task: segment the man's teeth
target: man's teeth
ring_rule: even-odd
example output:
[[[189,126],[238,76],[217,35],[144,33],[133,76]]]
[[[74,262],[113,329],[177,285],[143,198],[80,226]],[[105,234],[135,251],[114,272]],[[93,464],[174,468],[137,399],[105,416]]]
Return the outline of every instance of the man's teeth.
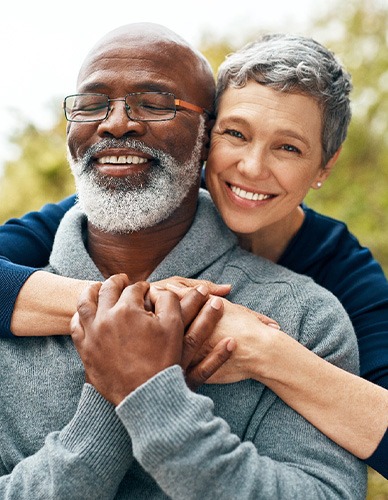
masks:
[[[127,156],[107,156],[99,158],[98,158],[97,162],[100,164],[140,164],[148,162],[147,158],[137,156],[133,155],[129,155]]]
[[[235,186],[231,185],[230,187],[233,193],[234,193],[239,197],[245,199],[256,201],[258,200],[260,201],[268,199],[272,196],[267,194],[262,194],[250,192],[248,192]]]

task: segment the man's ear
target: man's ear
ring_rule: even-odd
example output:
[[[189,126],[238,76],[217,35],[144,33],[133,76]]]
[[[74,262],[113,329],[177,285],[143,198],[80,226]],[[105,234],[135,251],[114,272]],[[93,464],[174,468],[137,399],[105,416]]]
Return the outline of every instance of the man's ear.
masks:
[[[311,186],[314,189],[319,189],[327,179],[330,175],[336,162],[337,162],[339,156],[342,149],[342,145],[334,154],[329,160],[326,165],[322,168],[321,169],[318,175]]]
[[[215,118],[211,117],[207,117],[205,136],[204,138],[201,156],[201,159],[203,162],[207,160],[210,147],[211,133],[211,131],[213,127],[215,122]]]

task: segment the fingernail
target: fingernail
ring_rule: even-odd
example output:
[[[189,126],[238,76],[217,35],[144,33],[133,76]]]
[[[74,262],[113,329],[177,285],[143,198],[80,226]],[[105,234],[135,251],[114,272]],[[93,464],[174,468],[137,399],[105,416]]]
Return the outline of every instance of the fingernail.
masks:
[[[206,285],[200,285],[197,287],[197,291],[204,296],[207,296],[208,294],[208,289]]]
[[[221,309],[222,305],[222,300],[218,297],[213,297],[210,302],[210,306],[215,309],[217,310]]]
[[[280,326],[278,324],[274,323],[268,323],[267,327],[268,326],[272,328],[276,328],[274,329],[280,330]]]
[[[230,339],[226,346],[227,351],[229,352],[233,352],[233,350],[234,350],[236,346],[236,342],[235,339]]]

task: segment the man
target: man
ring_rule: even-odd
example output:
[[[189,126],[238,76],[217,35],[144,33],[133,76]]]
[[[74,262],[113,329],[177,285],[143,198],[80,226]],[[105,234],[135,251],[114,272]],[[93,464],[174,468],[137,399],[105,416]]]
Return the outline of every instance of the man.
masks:
[[[0,410],[1,434],[0,491],[4,497],[33,498],[264,498],[365,498],[365,468],[360,462],[326,438],[261,384],[248,379],[236,384],[203,386],[197,395],[185,385],[183,338],[185,327],[196,322],[197,307],[190,301],[180,303],[174,294],[145,284],[179,274],[232,284],[231,300],[274,317],[285,331],[327,359],[353,371],[357,370],[357,346],[350,322],[337,300],[312,282],[239,250],[236,239],[225,227],[206,194],[198,195],[201,162],[206,158],[207,128],[211,114],[214,84],[209,64],[177,35],[158,25],[134,24],[112,31],[92,49],[80,70],[76,94],[65,99],[69,159],[76,181],[81,206],[70,210],[59,227],[50,261],[52,273],[96,281],[123,273],[85,290],[72,326],[74,340],[82,361],[69,337],[59,337],[1,340],[0,360],[3,379]],[[203,328],[213,327],[221,311],[218,299],[206,306]],[[201,291],[194,291],[193,302],[203,305],[208,293],[202,289],[204,300],[198,299]]]

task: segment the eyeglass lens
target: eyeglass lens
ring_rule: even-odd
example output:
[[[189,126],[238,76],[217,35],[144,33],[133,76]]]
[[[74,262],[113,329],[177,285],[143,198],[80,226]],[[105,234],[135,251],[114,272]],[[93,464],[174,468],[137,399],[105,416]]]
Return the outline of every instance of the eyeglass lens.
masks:
[[[125,106],[128,117],[133,120],[154,121],[168,120],[174,118],[176,111],[174,95],[169,93],[149,92],[128,94],[125,98]],[[109,99],[108,95],[100,94],[79,94],[66,97],[65,102],[65,110],[66,118],[71,121],[83,122],[94,121],[101,121],[107,118],[111,104],[109,103],[117,101],[114,99]],[[124,99],[117,99],[119,101],[124,101]]]

